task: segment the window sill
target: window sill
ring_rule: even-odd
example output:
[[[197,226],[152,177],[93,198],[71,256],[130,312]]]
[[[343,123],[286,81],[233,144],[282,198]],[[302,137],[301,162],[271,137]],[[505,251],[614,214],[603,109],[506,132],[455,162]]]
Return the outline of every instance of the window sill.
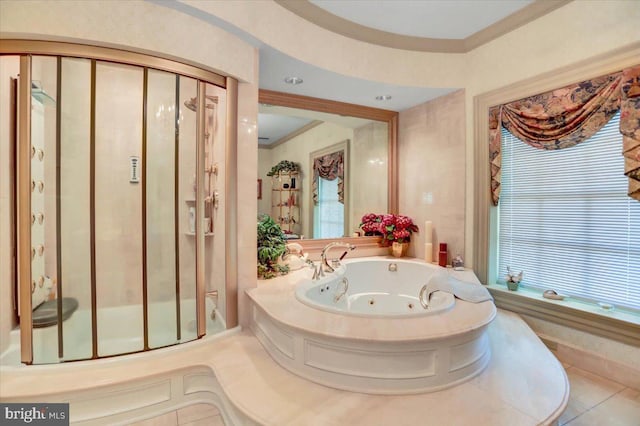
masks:
[[[640,347],[640,315],[633,312],[619,308],[609,311],[603,311],[599,306],[570,298],[561,301],[542,298],[542,291],[525,288],[521,288],[516,291],[509,291],[504,285],[496,284],[489,284],[488,288],[495,300],[495,304],[500,308],[567,326],[631,345]]]

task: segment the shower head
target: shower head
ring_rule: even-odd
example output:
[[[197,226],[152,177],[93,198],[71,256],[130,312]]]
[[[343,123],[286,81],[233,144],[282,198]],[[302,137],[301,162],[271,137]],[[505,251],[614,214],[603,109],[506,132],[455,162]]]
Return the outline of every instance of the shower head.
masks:
[[[195,112],[197,109],[197,99],[198,98],[194,97],[184,102],[185,107],[186,107],[190,110]],[[218,97],[216,96],[207,95],[204,97],[208,100],[212,101],[214,103],[207,103],[206,106],[207,109],[213,109],[215,104],[219,103],[218,102]]]
[[[190,110],[195,112],[196,110],[196,98],[191,98],[191,99],[184,102],[185,107],[186,107]]]

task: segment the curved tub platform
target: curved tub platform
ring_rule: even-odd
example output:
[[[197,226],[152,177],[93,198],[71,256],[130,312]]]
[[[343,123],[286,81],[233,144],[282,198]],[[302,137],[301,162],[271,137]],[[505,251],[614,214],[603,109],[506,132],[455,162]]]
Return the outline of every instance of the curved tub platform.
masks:
[[[491,356],[486,329],[497,313],[492,301],[472,304],[455,298],[455,306],[431,315],[425,315],[417,297],[421,286],[435,273],[446,273],[443,268],[417,261],[377,258],[346,262],[346,273],[349,274],[351,262],[360,270],[370,267],[375,271],[375,276],[365,277],[359,285],[358,294],[366,294],[366,285],[371,284],[371,298],[415,296],[414,309],[403,316],[365,315],[345,315],[310,306],[300,300],[300,290],[311,291],[320,298],[329,298],[327,304],[331,307],[336,283],[345,272],[345,267],[318,281],[312,282],[310,269],[281,278],[282,284],[270,281],[248,292],[252,302],[251,329],[271,356],[284,368],[307,379],[323,385],[350,391],[386,395],[431,392],[457,385],[479,374],[487,365]],[[456,278],[480,285],[472,271],[451,272]],[[406,274],[407,284],[391,277]],[[397,272],[387,272],[387,264],[393,264]]]
[[[0,392],[3,402],[70,402],[71,422],[82,424],[123,424],[152,417],[195,403],[211,403],[219,408],[227,426],[254,425],[292,426],[305,425],[372,425],[391,424],[399,426],[429,425],[450,424],[486,426],[515,425],[521,426],[553,424],[565,409],[569,393],[567,378],[561,365],[517,314],[499,310],[488,330],[492,356],[488,366],[480,375],[458,386],[432,393],[397,396],[369,395],[338,390],[313,383],[289,372],[274,362],[251,332],[231,333],[212,339],[184,344],[185,348],[154,351],[143,356],[135,355],[103,360],[49,366],[13,367],[0,367]]]

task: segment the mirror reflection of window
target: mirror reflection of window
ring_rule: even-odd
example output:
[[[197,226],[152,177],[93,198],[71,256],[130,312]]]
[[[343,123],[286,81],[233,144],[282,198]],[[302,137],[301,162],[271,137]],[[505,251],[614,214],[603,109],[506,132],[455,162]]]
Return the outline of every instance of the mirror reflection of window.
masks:
[[[298,109],[262,103],[260,107],[258,128],[259,133],[258,176],[265,182],[272,182],[268,174],[273,165],[285,159],[300,164],[300,178],[296,183],[296,204],[300,214],[296,219],[296,233],[307,238],[336,238],[352,234],[358,227],[362,215],[373,211],[388,212],[389,127],[387,122],[344,115]],[[344,150],[342,195],[343,209],[333,220],[341,221],[343,228],[326,236],[318,233],[314,192],[314,159],[337,152]],[[263,193],[263,199],[258,201],[258,212],[269,214],[276,220],[281,213],[272,211],[272,206],[279,203],[272,196],[279,196],[279,192],[270,190]]]
[[[338,179],[330,180],[322,178],[318,178],[318,202],[314,208],[314,230],[313,234],[315,238],[334,238],[343,236],[344,226],[344,204],[339,201],[338,190]]]

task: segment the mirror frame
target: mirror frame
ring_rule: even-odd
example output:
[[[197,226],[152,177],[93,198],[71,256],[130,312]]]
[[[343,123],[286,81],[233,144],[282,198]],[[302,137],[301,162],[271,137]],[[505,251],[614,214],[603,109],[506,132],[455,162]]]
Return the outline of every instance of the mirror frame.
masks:
[[[335,101],[274,91],[259,89],[259,103],[328,113],[379,121],[387,123],[388,129],[388,176],[387,213],[398,214],[398,176],[397,172],[398,150],[398,122],[399,112]]]

